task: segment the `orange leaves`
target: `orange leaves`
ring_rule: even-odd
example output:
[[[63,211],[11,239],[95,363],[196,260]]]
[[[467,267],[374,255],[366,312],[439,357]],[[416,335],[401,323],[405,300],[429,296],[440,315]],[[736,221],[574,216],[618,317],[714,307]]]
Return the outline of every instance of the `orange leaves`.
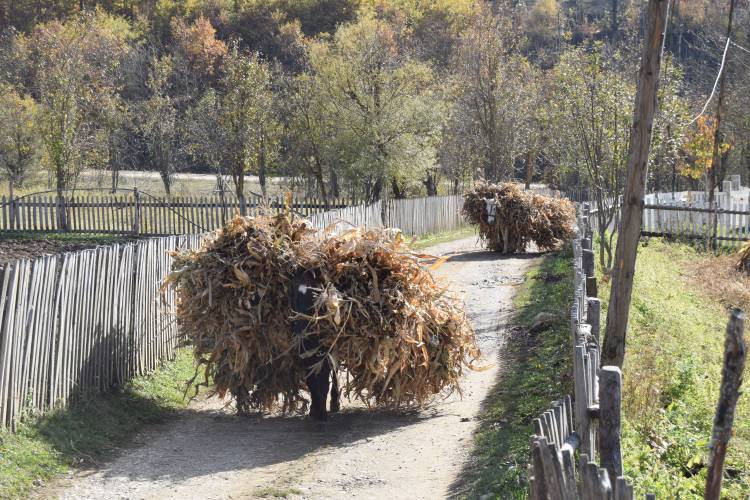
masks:
[[[695,179],[700,179],[708,170],[712,168],[714,140],[716,129],[716,125],[713,119],[706,115],[700,115],[696,121],[694,129],[687,135],[683,144],[682,148],[685,154],[682,158],[678,166],[681,175]],[[722,143],[719,148],[719,153],[722,154],[730,149],[730,144],[726,143]]]
[[[173,21],[172,26],[173,35],[177,42],[179,47],[194,69],[207,76],[214,76],[227,53],[227,47],[224,42],[216,38],[216,31],[208,19],[200,15],[189,27],[180,19]]]

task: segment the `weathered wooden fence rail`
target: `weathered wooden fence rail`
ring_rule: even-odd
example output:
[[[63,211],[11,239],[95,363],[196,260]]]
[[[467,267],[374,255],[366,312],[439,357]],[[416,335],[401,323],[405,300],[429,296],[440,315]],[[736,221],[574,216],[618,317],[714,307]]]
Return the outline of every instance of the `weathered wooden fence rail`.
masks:
[[[750,238],[750,205],[746,203],[732,202],[729,208],[719,208],[715,210],[688,204],[644,204],[644,210],[642,236],[664,236],[673,238],[696,239],[707,239],[708,235],[710,214],[715,212],[717,216],[717,227],[716,236],[710,235],[711,238],[730,246],[739,246]]]
[[[155,198],[135,190],[126,194],[108,195],[97,194],[66,197],[46,196],[42,195],[12,198],[0,197],[0,231],[93,233],[149,235],[198,234],[216,229],[241,211],[239,201],[231,198],[207,197],[187,197]],[[262,211],[277,213],[285,208],[283,198],[262,199],[256,196],[247,200],[245,206],[247,215],[256,215]],[[326,211],[326,204],[318,198],[292,199],[292,208],[299,214],[307,216]],[[344,208],[353,204],[352,200],[336,199],[329,202],[327,210]]]
[[[574,273],[574,295],[570,315],[571,344],[573,357],[574,397],[568,395],[557,401],[534,422],[535,432],[531,440],[531,462],[529,466],[530,498],[535,499],[581,499],[633,499],[633,489],[623,475],[620,441],[620,414],[622,375],[619,368],[606,366],[599,369],[599,348],[601,303],[592,292],[596,287],[592,234],[587,203],[583,205],[578,222],[579,231],[573,241]],[[574,460],[577,449],[579,458],[578,463]]]
[[[240,211],[239,201],[230,199],[178,197],[159,199],[148,197],[135,191],[124,195],[93,195],[65,198],[38,196],[8,199],[0,197],[0,231],[13,232],[55,232],[125,234],[153,236],[176,234],[201,234],[218,228]],[[462,196],[441,196],[435,197],[389,200],[377,217],[388,226],[399,227],[405,234],[418,235],[462,228],[465,223],[459,212],[462,204]],[[342,219],[352,216],[358,221],[357,211],[345,211],[349,207],[363,207],[353,204],[352,200],[334,199],[327,206],[320,199],[293,199],[291,206],[295,213],[307,217],[325,213],[327,220]],[[277,213],[285,209],[284,201],[280,198],[263,201],[259,198],[252,198],[245,205],[247,215],[256,215],[262,212]],[[366,220],[373,221],[376,216],[373,211]]]
[[[163,299],[158,287],[172,265],[169,251],[179,248],[198,248],[204,235],[191,234],[153,238],[32,260],[23,259],[11,262],[0,269],[0,426],[14,429],[20,416],[26,411],[41,412],[66,404],[74,394],[104,391],[123,384],[133,376],[151,371],[163,360],[172,357],[177,346],[178,332],[173,316],[174,296],[169,290]],[[455,199],[445,198],[394,204],[387,212],[394,220],[384,225],[394,225],[400,221],[413,221],[406,231],[412,234],[443,231],[455,228],[458,222],[451,212],[456,209]],[[309,219],[316,228],[337,234],[354,226],[379,227],[384,226],[381,203],[345,207],[311,215]]]
[[[0,426],[14,428],[23,410],[43,411],[66,403],[74,393],[105,391],[113,386],[121,385],[133,376],[153,370],[159,362],[173,353],[177,342],[177,330],[170,313],[174,297],[169,293],[162,299],[159,289],[161,280],[169,270],[172,261],[167,251],[178,248],[196,248],[201,238],[192,235],[157,238],[121,245],[114,245],[33,260],[22,259],[7,264],[0,274]]]
[[[456,195],[452,196],[441,196],[421,198],[397,199],[389,200],[386,209],[386,225],[390,227],[396,227],[406,234],[413,235],[422,235],[458,229],[467,225],[460,213],[463,203],[463,197]]]

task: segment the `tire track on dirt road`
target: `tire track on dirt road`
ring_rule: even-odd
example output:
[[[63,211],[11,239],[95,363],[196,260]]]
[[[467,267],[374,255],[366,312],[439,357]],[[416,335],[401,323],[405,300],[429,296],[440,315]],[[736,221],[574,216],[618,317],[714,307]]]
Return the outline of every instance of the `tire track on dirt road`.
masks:
[[[463,296],[486,363],[490,365],[485,371],[468,372],[462,380],[463,398],[454,393],[419,412],[399,413],[366,410],[360,404],[343,402],[343,409],[326,424],[317,424],[303,417],[241,417],[224,408],[221,401],[207,400],[192,405],[178,419],[149,429],[134,438],[135,446],[121,452],[119,456],[95,471],[77,473],[44,492],[46,498],[75,499],[239,499],[279,496],[291,498],[446,498],[469,455],[482,401],[502,373],[502,350],[507,319],[512,307],[512,297],[525,272],[538,261],[535,254],[505,257],[478,249],[475,237],[430,247],[426,252],[444,257],[432,272],[448,283],[451,290]]]

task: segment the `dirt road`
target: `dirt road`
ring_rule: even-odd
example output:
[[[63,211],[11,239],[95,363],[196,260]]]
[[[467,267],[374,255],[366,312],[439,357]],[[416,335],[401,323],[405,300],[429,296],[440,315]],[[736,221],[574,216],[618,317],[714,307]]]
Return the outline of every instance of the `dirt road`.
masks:
[[[433,263],[434,273],[451,283],[451,290],[464,296],[486,362],[493,366],[485,371],[468,373],[463,381],[463,399],[454,394],[423,411],[413,414],[373,412],[350,403],[327,424],[317,424],[301,417],[280,417],[256,418],[235,416],[217,401],[207,401],[190,408],[181,418],[134,437],[137,445],[93,473],[75,475],[55,491],[56,497],[64,499],[239,499],[263,497],[317,498],[440,498],[448,496],[471,449],[471,439],[482,400],[501,373],[503,337],[512,297],[526,270],[537,261],[533,255],[506,258],[478,249],[474,237],[433,247],[426,251],[442,257]]]

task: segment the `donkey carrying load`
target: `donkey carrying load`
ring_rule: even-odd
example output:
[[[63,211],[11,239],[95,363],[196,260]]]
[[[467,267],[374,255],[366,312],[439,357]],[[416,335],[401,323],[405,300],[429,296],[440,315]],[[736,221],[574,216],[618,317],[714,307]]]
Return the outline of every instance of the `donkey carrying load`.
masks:
[[[340,397],[362,400],[367,406],[395,408],[422,406],[444,390],[457,390],[463,367],[471,367],[479,355],[473,332],[459,300],[449,295],[444,286],[436,282],[396,229],[365,230],[357,228],[336,236],[311,230],[306,221],[283,214],[272,217],[237,217],[204,241],[199,251],[174,252],[172,270],[162,289],[175,291],[176,315],[182,336],[192,348],[199,368],[220,397],[231,393],[239,412],[261,411],[302,412],[310,407],[310,417],[323,421],[328,417],[327,400],[330,391],[330,412],[338,411]],[[339,386],[335,369],[347,371],[346,383]]]

